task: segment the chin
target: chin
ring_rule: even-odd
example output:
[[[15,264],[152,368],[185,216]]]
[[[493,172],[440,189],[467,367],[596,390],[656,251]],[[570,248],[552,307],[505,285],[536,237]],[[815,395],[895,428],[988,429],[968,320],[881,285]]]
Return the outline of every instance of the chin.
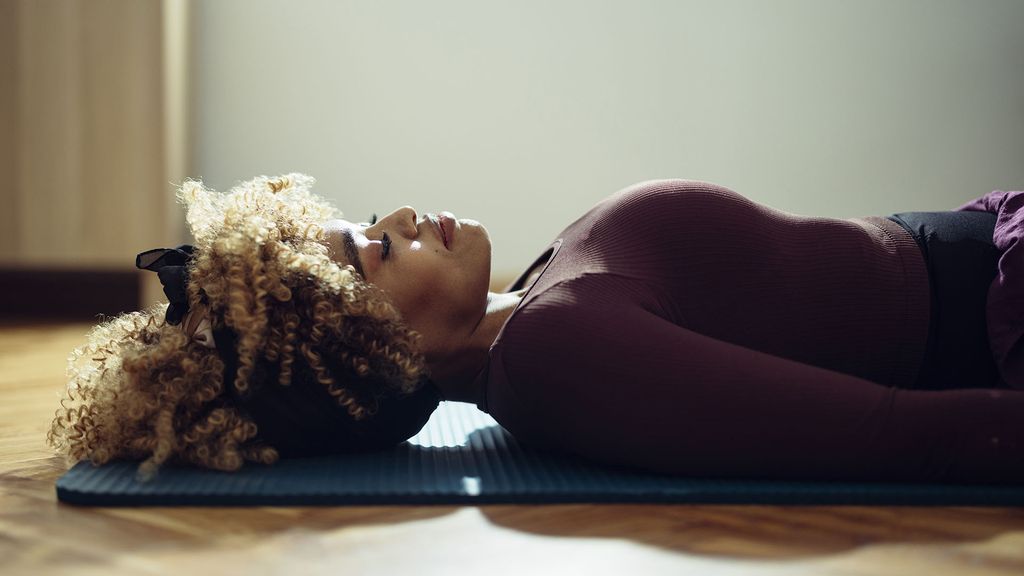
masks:
[[[491,243],[489,234],[485,227],[473,220],[459,220],[463,227],[461,231],[466,235],[461,239],[465,241],[465,249],[471,254],[482,253],[489,266],[491,254]]]
[[[462,226],[470,227],[476,229],[480,231],[484,239],[485,239],[489,242],[489,233],[486,228],[478,221],[470,219],[460,219],[459,222]]]

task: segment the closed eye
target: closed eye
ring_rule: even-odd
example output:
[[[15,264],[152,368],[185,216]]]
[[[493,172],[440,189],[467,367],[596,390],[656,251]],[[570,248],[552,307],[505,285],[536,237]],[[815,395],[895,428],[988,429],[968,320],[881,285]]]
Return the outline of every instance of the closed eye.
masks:
[[[391,241],[389,235],[385,232],[382,236],[382,260],[386,260],[390,254],[391,246]]]

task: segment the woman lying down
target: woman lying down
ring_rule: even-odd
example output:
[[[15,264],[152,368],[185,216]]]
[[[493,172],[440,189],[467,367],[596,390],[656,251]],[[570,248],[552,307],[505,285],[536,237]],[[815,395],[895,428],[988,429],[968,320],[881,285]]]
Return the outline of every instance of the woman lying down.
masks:
[[[296,175],[255,178],[222,195],[190,181],[180,190],[196,245],[139,253],[137,266],[158,272],[170,302],[97,325],[71,359],[69,387],[48,433],[49,443],[72,460],[138,459],[144,478],[168,461],[230,471],[252,462],[271,464],[280,458],[387,448],[415,435],[441,400],[471,402],[492,416],[524,445],[583,456],[595,461],[693,477],[820,480],[1024,483],[1024,322],[1024,257],[1017,246],[1024,193],[995,191],[953,211],[842,219],[800,216],[766,207],[718,185],[688,180],[649,180],[616,192],[567,226],[505,292],[489,292],[491,242],[479,222],[403,207],[371,223],[349,222],[310,190],[312,178]]]

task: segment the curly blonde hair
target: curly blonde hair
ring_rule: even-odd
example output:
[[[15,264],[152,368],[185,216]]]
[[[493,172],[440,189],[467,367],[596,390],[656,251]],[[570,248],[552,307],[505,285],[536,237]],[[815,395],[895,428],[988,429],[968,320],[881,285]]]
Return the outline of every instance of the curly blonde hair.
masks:
[[[332,207],[309,190],[315,180],[299,173],[276,177],[259,176],[222,194],[205,188],[200,181],[187,181],[179,191],[195,241],[188,291],[189,306],[207,305],[214,328],[233,331],[237,364],[233,382],[225,382],[225,363],[216,350],[190,341],[179,326],[165,323],[166,304],[120,316],[96,326],[68,360],[68,384],[47,436],[50,445],[73,461],[89,458],[96,466],[118,458],[142,460],[138,473],[147,479],[165,462],[173,461],[221,470],[237,470],[247,461],[269,464],[279,459],[279,450],[257,439],[258,425],[233,399],[250,387],[257,363],[273,366],[279,386],[290,386],[297,357],[315,380],[357,421],[373,417],[380,396],[413,392],[426,373],[425,361],[417,349],[419,336],[402,321],[399,313],[382,292],[363,280],[350,265],[341,265],[330,259],[322,222],[337,215]]]

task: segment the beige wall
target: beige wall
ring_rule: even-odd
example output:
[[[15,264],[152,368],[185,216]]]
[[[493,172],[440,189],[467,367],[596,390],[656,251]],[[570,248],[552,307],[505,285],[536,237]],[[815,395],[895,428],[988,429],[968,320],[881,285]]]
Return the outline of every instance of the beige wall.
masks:
[[[713,180],[766,204],[797,213],[845,216],[946,208],[994,188],[1019,188],[1024,180],[1024,71],[1024,3],[1016,0],[865,0],[861,2],[806,0],[643,0],[603,3],[581,0],[496,2],[388,0],[382,2],[237,0],[196,3],[191,20],[186,0],[5,0],[0,3],[0,78],[0,123],[0,171],[5,175],[0,213],[0,266],[129,267],[135,251],[185,240],[180,210],[172,203],[173,184],[194,175],[221,189],[257,174],[302,170],[319,177],[319,189],[355,219],[408,203],[424,211],[446,209],[481,220],[492,233],[496,276],[514,275],[560,229],[607,193],[641,179],[673,177]]]
[[[197,4],[197,174],[219,189],[256,174],[304,171],[318,177],[318,189],[358,220],[407,203],[423,211],[447,210],[482,221],[492,233],[495,272],[506,275],[526,266],[558,231],[601,197],[638,180],[679,177],[716,181],[758,201],[792,212],[838,217],[948,208],[995,188],[1024,186],[1024,2],[1015,0],[647,0],[604,2],[588,0],[297,0],[223,0]]]
[[[0,265],[52,268],[132,267],[135,252],[177,240],[176,220],[169,213],[168,194],[173,194],[167,163],[167,132],[165,128],[164,21],[161,2],[128,0],[5,0],[0,6],[0,76],[14,81],[0,83],[0,125],[6,138],[0,153],[0,167],[5,175],[3,198],[4,210],[0,210]]]

